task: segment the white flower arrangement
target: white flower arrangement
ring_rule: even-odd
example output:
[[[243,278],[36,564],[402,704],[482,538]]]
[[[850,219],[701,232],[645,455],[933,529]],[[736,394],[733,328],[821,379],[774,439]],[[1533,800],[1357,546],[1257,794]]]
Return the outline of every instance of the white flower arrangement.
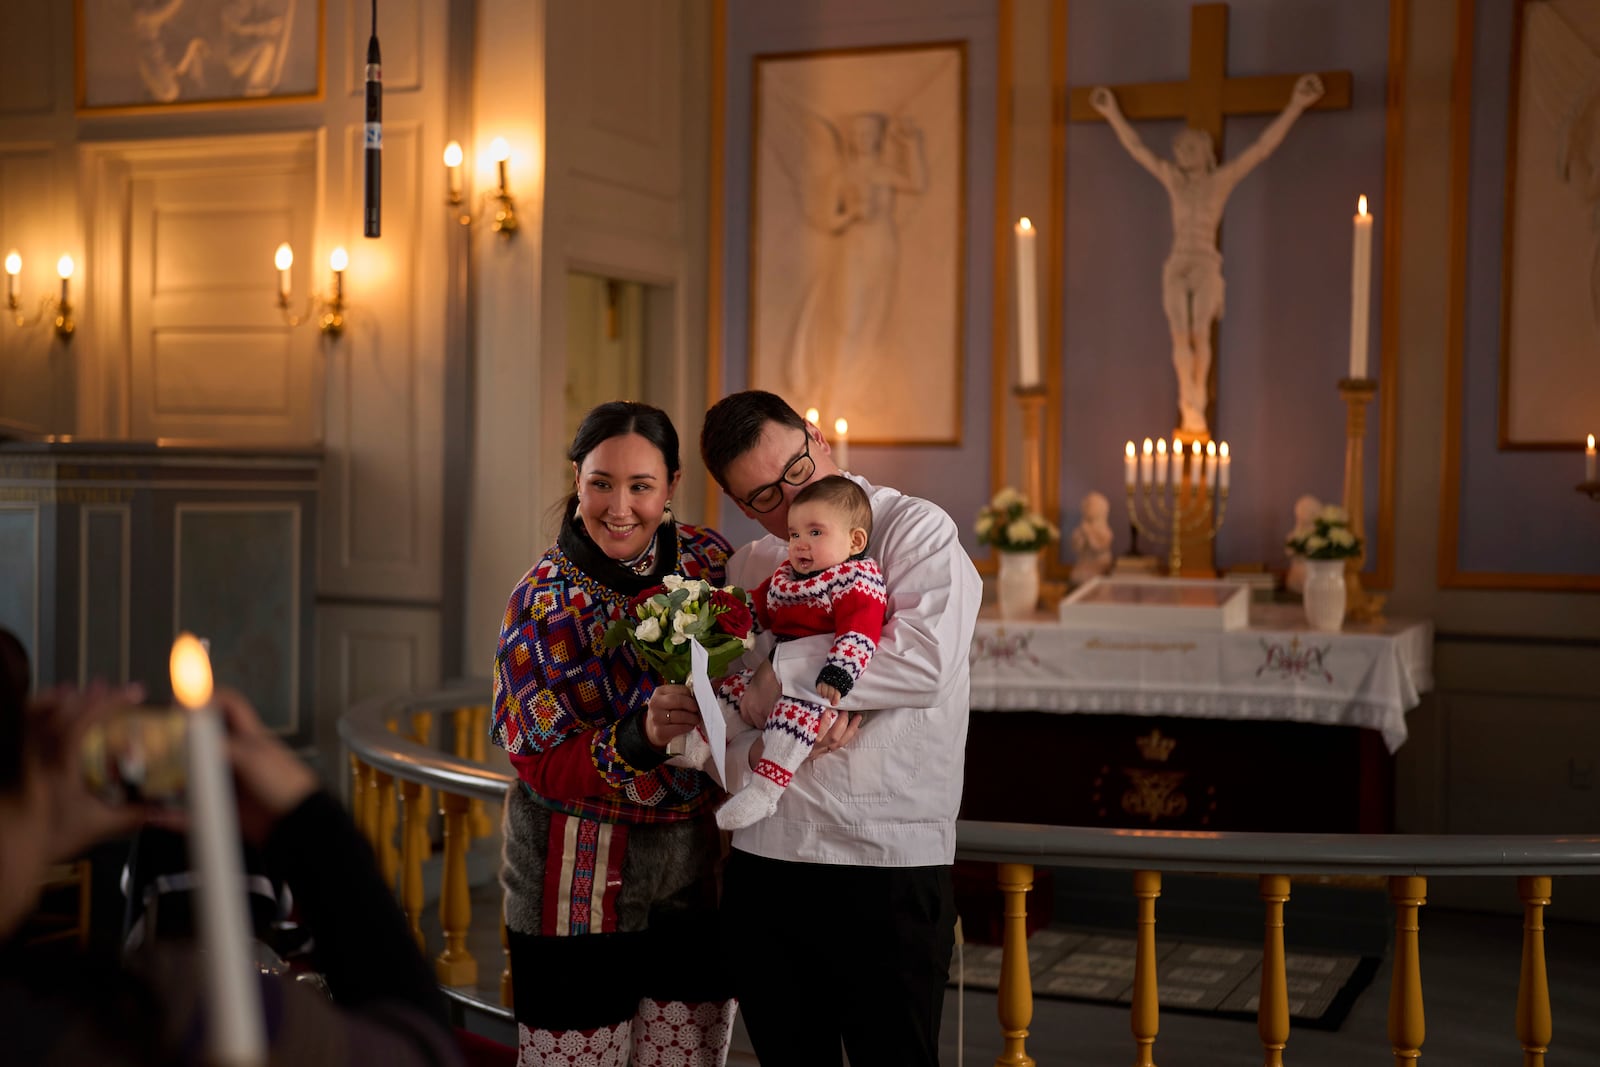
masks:
[[[1320,511],[1313,522],[1311,530],[1301,536],[1288,538],[1285,545],[1291,553],[1310,560],[1335,560],[1361,556],[1362,542],[1350,527],[1348,517],[1343,508],[1330,505]]]
[[[980,509],[976,522],[976,531],[980,543],[993,546],[1001,551],[1022,553],[1035,551],[1059,538],[1059,529],[1038,513],[1029,509],[1028,498],[1010,486],[1001,489],[987,505]]]

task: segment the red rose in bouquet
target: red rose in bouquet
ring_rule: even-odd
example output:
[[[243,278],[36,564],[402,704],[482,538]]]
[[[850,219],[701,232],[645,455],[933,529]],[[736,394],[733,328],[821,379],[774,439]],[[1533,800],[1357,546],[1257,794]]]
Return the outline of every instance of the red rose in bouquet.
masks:
[[[750,634],[754,625],[752,613],[744,597],[726,589],[719,589],[712,592],[711,605],[717,628],[734,637],[742,639]]]

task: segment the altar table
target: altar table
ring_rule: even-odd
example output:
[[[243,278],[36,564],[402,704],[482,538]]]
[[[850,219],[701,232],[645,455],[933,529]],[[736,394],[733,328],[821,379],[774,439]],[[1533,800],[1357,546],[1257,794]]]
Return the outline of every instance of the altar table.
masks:
[[[1405,714],[1432,685],[1432,628],[1429,622],[1398,619],[1348,624],[1337,634],[1312,631],[1298,604],[1252,603],[1249,627],[1232,631],[1082,629],[1043,615],[1020,620],[981,617],[971,651],[972,709],[963,817],[1073,825],[1320,832],[1384,831],[1391,823],[1392,754],[1406,739]]]

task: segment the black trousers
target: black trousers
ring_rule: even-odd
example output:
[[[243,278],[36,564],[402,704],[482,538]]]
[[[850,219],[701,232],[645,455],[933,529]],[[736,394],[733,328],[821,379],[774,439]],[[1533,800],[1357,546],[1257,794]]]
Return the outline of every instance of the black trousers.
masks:
[[[954,939],[955,910],[950,867],[894,868],[828,865],[771,860],[734,850],[726,863],[722,904],[722,945],[746,1027],[762,1067],[842,1067],[841,1047],[855,1067],[937,1067],[939,1028]]]

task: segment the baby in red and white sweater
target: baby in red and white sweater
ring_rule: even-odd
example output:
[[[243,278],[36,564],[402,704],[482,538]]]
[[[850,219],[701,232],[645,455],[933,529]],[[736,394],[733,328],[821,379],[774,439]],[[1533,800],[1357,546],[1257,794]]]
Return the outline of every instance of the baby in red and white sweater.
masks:
[[[756,620],[782,640],[830,633],[835,639],[814,688],[835,707],[861,676],[876,649],[885,619],[887,600],[884,580],[878,565],[865,555],[872,527],[871,505],[864,491],[846,477],[829,476],[807,486],[793,500],[788,513],[789,559],[751,593]],[[781,695],[763,727],[762,752],[751,781],[717,810],[717,823],[726,830],[747,826],[773,813],[782,793],[816,742],[825,706]],[[736,710],[751,673],[747,671],[722,682],[720,693],[729,709],[726,717],[729,735],[748,729]]]

